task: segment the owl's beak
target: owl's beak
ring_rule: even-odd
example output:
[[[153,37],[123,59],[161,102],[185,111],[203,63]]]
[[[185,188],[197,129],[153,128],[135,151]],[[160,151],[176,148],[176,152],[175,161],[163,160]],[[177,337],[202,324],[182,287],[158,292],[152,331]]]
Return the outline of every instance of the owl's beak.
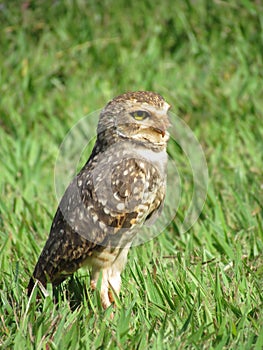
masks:
[[[163,137],[165,137],[166,133],[167,135],[167,130],[166,132],[167,128],[164,126],[166,125],[157,125],[159,126],[154,126],[150,127],[150,129],[159,134]]]
[[[154,128],[152,129],[163,136],[161,137],[164,137],[166,132],[165,133],[165,129],[163,128],[152,127]]]

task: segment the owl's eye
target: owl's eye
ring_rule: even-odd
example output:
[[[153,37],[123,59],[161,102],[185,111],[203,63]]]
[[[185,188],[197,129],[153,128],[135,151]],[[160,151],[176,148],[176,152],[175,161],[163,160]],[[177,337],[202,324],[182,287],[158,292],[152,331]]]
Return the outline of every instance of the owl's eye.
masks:
[[[133,118],[138,121],[141,121],[151,116],[150,115],[149,113],[145,111],[140,110],[138,111],[132,112],[130,113]]]

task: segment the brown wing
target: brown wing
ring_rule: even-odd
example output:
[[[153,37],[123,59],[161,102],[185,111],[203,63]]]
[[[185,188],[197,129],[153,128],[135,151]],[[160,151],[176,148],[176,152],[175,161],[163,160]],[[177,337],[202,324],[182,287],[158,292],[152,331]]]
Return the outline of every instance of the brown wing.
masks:
[[[70,184],[63,197],[53,221],[49,237],[40,256],[32,276],[44,285],[49,281],[56,285],[60,283],[69,275],[78,269],[93,251],[107,245],[117,245],[120,237],[140,225],[159,208],[164,196],[164,191],[159,189],[163,186],[157,169],[145,162],[134,159],[118,159],[110,166],[106,155],[98,160],[97,162],[90,160]],[[28,294],[30,294],[35,281],[31,279],[28,288]],[[128,239],[132,239],[131,235]]]

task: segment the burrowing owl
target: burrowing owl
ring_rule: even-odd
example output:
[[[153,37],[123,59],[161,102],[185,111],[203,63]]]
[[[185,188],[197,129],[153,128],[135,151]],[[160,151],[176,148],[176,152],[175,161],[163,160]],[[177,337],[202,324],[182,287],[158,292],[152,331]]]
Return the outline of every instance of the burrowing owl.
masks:
[[[169,135],[167,131],[169,124],[167,112],[170,106],[160,95],[152,92],[139,91],[126,93],[111,100],[101,112],[97,130],[97,140],[91,155],[87,162],[68,187],[60,203],[54,218],[48,239],[38,260],[28,287],[29,296],[37,280],[44,286],[50,281],[55,287],[80,267],[86,264],[92,268],[91,287],[95,288],[101,273],[101,285],[100,294],[103,307],[107,308],[113,300],[114,293],[119,294],[121,283],[121,273],[126,263],[128,251],[141,226],[145,223],[153,223],[160,213],[162,208],[165,195],[167,155],[166,148]]]

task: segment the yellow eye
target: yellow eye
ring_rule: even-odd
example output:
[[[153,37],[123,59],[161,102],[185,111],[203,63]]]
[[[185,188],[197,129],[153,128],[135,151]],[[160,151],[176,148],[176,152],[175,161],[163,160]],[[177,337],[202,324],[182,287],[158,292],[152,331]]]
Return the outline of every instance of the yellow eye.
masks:
[[[130,113],[135,120],[140,121],[141,121],[151,116],[150,115],[149,113],[145,111],[140,110],[138,111],[132,112]]]

